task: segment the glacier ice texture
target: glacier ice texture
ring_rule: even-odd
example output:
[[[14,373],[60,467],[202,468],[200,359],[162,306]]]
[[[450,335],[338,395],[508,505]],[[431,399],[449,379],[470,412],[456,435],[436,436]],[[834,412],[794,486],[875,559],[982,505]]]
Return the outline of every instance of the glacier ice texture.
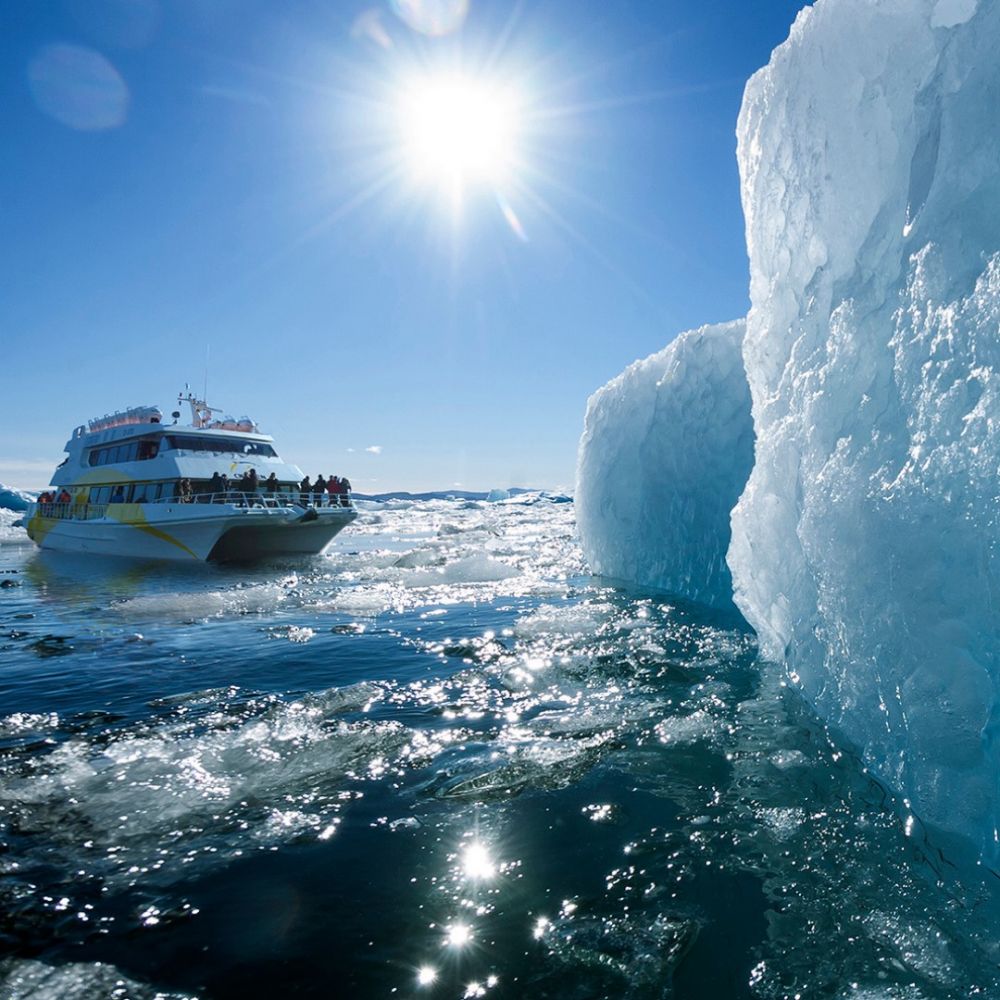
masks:
[[[822,0],[800,14],[788,39],[747,86],[738,126],[738,151],[751,271],[751,306],[743,348],[758,440],[755,466],[735,512],[730,556],[738,605],[757,632],[764,655],[785,660],[791,677],[824,716],[860,747],[867,762],[895,787],[923,820],[968,837],[991,861],[1000,858],[1000,623],[997,588],[1000,577],[1000,289],[1000,5],[992,0]]]
[[[575,502],[580,540],[591,569],[599,575],[681,595],[718,607],[732,608],[732,581],[726,561],[730,514],[746,482],[754,458],[749,389],[740,352],[745,323],[740,321],[688,331],[661,351],[633,365],[590,398],[579,451]]]
[[[787,40],[748,83],[738,124],[738,154],[750,265],[750,308],[741,350],[752,399],[755,463],[730,520],[712,513],[719,536],[692,536],[706,527],[675,499],[684,493],[708,499],[714,474],[692,464],[677,471],[695,477],[687,487],[663,473],[663,463],[699,420],[713,421],[711,407],[689,420],[680,397],[695,390],[676,379],[661,386],[653,358],[627,371],[590,400],[577,486],[582,544],[596,572],[644,584],[659,583],[693,598],[718,597],[724,578],[705,575],[732,523],[728,557],[736,604],[757,633],[763,656],[784,662],[790,679],[924,822],[967,838],[990,864],[1000,863],[1000,214],[1000,0],[819,0],[799,14]],[[709,377],[697,366],[691,376],[699,386]]]

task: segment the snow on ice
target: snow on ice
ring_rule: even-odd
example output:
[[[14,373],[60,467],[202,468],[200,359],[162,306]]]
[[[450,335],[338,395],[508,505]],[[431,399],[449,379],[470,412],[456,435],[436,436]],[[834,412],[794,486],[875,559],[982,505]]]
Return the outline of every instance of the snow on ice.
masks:
[[[995,124],[1000,98],[1000,3],[995,0],[821,0],[800,14],[787,40],[748,84],[738,126],[738,150],[751,270],[751,304],[743,346],[757,444],[753,470],[733,514],[729,556],[737,604],[758,634],[764,656],[779,660],[820,712],[861,748],[867,762],[905,797],[923,820],[968,837],[991,862],[1000,859],[1000,620],[995,582],[1000,574],[1000,134]],[[674,514],[678,493],[711,488],[698,467],[694,486],[675,484],[653,467],[689,429],[684,402],[650,401],[658,378],[635,366],[591,400],[580,460],[581,538],[596,570],[649,585],[658,551],[694,551],[688,531],[706,529],[695,517]],[[699,563],[662,572],[658,581],[669,590],[705,599]],[[636,494],[616,516],[594,517],[593,502],[602,483]],[[689,392],[682,379],[654,390],[668,397]],[[715,517],[715,548],[725,544],[729,520]],[[689,366],[695,380],[714,392],[696,361]],[[680,428],[658,417],[673,410],[685,416]],[[703,405],[699,419],[715,423],[716,407]]]

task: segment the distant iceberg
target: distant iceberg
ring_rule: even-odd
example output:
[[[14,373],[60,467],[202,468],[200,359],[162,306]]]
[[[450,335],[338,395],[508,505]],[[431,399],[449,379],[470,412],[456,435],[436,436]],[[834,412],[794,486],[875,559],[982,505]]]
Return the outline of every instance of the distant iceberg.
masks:
[[[745,324],[741,321],[687,332],[660,352],[634,364],[589,399],[578,459],[576,502],[578,530],[586,558],[595,573],[686,596],[717,607],[732,607],[732,581],[726,559],[730,538],[730,513],[745,486],[753,461],[753,434],[749,389],[740,354]]]
[[[0,484],[0,509],[22,512],[26,511],[29,505],[35,501],[37,497],[36,494],[20,490]]]
[[[789,677],[924,820],[969,838],[989,861],[1000,861],[1000,334],[1000,132],[995,125],[1000,76],[1000,0],[821,0],[800,12],[790,36],[747,87],[738,127],[738,150],[751,270],[751,305],[743,346],[756,438],[755,464],[732,516],[731,568],[737,604],[758,634],[764,656],[786,662]],[[693,550],[682,537],[694,520],[623,513],[602,526],[581,516],[582,541],[600,573],[604,550],[635,548],[614,573],[645,583],[646,551]],[[617,490],[641,492],[633,508],[668,503],[661,479],[641,471],[641,463],[604,449],[603,460],[581,463],[578,502],[582,512],[611,475]],[[620,399],[622,449],[670,452],[672,431],[663,420],[649,421],[648,386],[634,378],[633,397]],[[674,567],[669,582],[696,597],[701,568]]]

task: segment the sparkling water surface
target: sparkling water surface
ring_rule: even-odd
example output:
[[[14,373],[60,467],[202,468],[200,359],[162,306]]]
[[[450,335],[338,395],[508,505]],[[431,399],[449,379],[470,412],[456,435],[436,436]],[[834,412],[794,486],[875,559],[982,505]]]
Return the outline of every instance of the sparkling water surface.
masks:
[[[13,528],[0,535],[0,959],[0,996],[7,998],[297,997],[560,998],[1000,997],[996,875],[948,853],[813,716],[776,667],[758,662],[753,636],[737,619],[653,595],[616,589],[588,575],[575,543],[572,504],[530,499],[496,504],[443,501],[373,505],[319,558],[264,565],[182,568],[39,553]]]

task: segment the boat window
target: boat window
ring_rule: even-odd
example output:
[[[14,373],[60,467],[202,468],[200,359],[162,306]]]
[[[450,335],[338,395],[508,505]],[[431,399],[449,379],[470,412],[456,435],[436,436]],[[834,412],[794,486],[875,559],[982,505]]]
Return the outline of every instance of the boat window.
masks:
[[[111,493],[111,489],[108,485],[90,489],[89,502],[93,504],[105,504],[109,502]]]
[[[159,437],[154,437],[134,440],[116,445],[110,445],[93,449],[89,453],[88,462],[91,467],[130,461],[143,460],[155,458],[159,449]]]
[[[182,435],[167,435],[166,440],[166,448],[193,451],[209,451],[218,453],[277,457],[275,450],[269,443],[264,442],[208,436]]]

